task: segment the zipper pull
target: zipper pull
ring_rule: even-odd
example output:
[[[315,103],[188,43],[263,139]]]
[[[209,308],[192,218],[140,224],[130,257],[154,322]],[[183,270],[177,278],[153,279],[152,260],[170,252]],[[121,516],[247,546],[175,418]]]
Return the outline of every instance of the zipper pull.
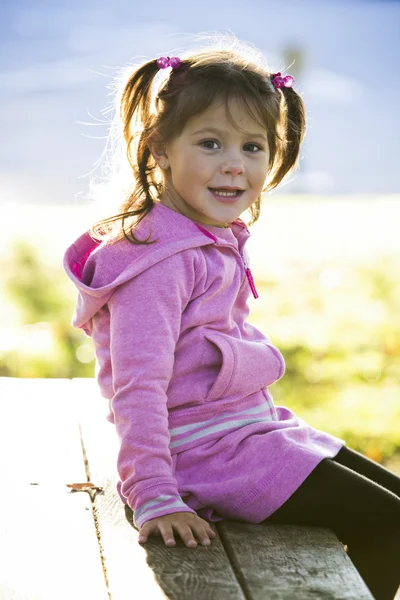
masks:
[[[253,294],[254,298],[258,298],[259,297],[256,289],[255,286],[252,274],[250,269],[247,265],[245,260],[244,255],[241,254],[242,259],[245,269],[245,271],[250,287]]]
[[[251,272],[250,268],[246,268],[245,270],[254,298],[258,298],[259,297],[257,292],[255,286]]]

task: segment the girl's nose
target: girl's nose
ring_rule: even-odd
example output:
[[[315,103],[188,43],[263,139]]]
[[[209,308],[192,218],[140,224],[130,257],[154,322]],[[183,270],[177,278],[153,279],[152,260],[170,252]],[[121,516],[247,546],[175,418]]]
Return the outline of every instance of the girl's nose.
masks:
[[[233,160],[226,163],[222,166],[221,171],[224,173],[230,173],[234,175],[236,175],[244,172],[244,167],[241,161],[238,160],[234,161]]]

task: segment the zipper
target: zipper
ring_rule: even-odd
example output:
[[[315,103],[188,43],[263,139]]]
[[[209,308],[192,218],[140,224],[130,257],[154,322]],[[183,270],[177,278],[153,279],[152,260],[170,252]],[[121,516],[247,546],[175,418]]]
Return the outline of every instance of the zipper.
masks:
[[[251,271],[249,267],[246,263],[244,256],[239,252],[241,258],[244,266],[244,268],[249,285],[253,294],[254,298],[259,298],[254,282],[253,277]],[[196,226],[206,235],[214,241],[216,245],[220,245],[218,238],[211,233],[206,230],[196,223]],[[245,224],[241,219],[238,219],[234,222],[245,228],[248,233],[249,231]],[[230,243],[229,245],[236,253],[237,251]]]

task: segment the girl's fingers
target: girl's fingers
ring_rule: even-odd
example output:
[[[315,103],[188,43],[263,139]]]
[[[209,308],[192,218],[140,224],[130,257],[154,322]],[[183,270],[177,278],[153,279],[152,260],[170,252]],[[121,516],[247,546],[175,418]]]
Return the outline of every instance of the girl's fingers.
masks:
[[[196,547],[197,543],[193,532],[197,532],[195,527],[194,526],[190,526],[186,524],[182,524],[178,529],[179,532],[183,541],[187,547]],[[193,531],[192,531],[191,527],[193,527]]]
[[[141,529],[139,531],[139,535],[138,539],[139,543],[142,543],[147,541],[148,537],[152,532],[153,528],[149,525],[146,522]]]
[[[175,545],[175,541],[173,533],[172,527],[166,524],[160,524],[159,529],[160,533],[164,541],[167,546],[173,546]]]
[[[200,542],[204,545],[208,545],[210,544],[210,540],[214,538],[215,537],[215,533],[207,527],[200,527],[196,530],[196,534]]]
[[[197,545],[195,538],[190,526],[184,523],[174,523],[174,526],[177,532],[187,547],[196,547]],[[166,523],[161,523],[159,527],[160,531],[165,542],[167,546],[171,546],[175,545],[175,541],[173,533],[172,526]]]
[[[217,535],[216,534],[211,527],[208,521],[204,520],[205,519],[201,519],[199,520],[203,523],[204,527],[205,530],[208,535],[213,538]]]
[[[139,535],[138,539],[139,543],[143,543],[147,541],[147,534],[142,531],[139,531]]]
[[[175,539],[172,537],[168,537],[165,543],[166,543],[167,546],[172,547],[176,545]]]
[[[207,523],[207,526],[197,526],[185,524],[182,524],[175,526],[180,537],[187,547],[192,548],[197,546],[196,536],[200,543],[205,545],[209,545],[209,540],[215,538],[216,534]],[[172,525],[166,522],[161,522],[155,532],[157,534],[161,535],[165,544],[169,547],[172,547],[176,545]],[[150,526],[146,528],[146,523],[139,532],[138,541],[140,543],[145,543],[153,530]]]

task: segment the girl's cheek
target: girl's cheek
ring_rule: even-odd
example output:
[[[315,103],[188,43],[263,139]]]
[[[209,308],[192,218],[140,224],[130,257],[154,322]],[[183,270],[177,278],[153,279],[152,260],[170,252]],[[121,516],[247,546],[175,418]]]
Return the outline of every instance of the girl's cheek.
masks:
[[[200,178],[209,174],[210,169],[213,165],[212,161],[206,160],[202,157],[198,157],[198,158],[194,160],[190,160],[189,163],[186,163],[186,168],[189,170],[193,170]]]

